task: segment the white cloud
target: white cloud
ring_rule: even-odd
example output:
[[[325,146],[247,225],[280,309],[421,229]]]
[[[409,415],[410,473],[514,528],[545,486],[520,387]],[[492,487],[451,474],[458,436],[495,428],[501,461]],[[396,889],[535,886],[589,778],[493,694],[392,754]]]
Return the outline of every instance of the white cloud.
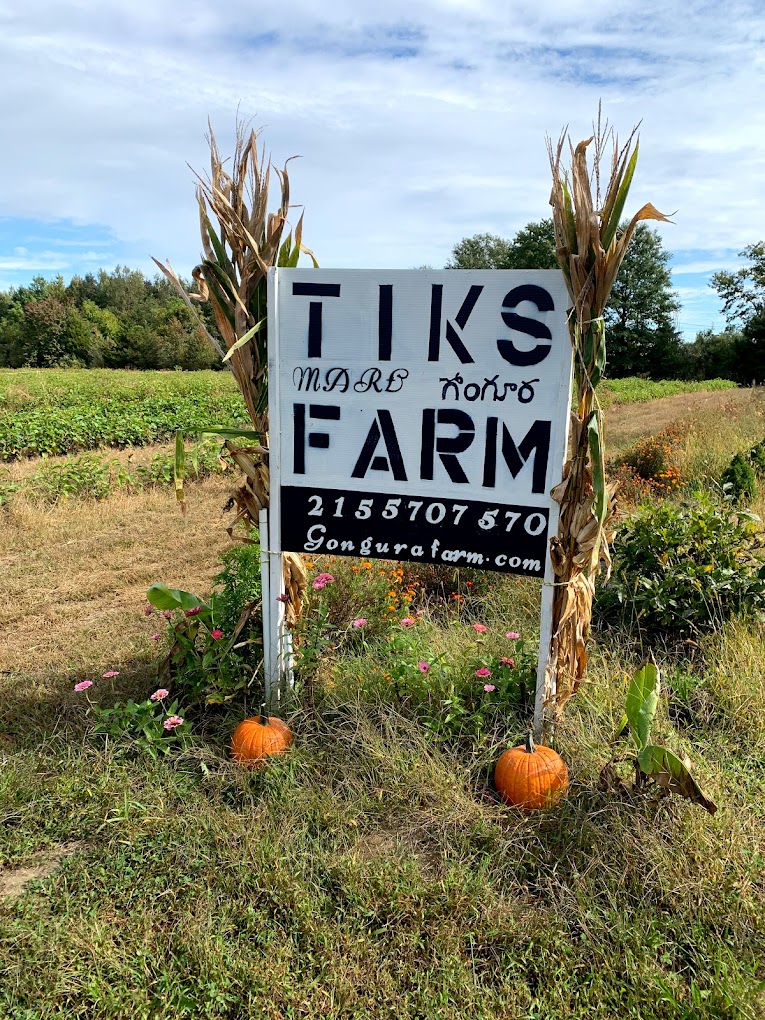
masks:
[[[305,158],[291,165],[294,200],[306,203],[305,237],[324,265],[383,266],[443,265],[453,244],[467,234],[487,230],[507,236],[548,212],[549,176],[544,138],[569,123],[575,140],[587,134],[599,98],[623,135],[642,117],[641,156],[629,207],[650,200],[663,211],[677,210],[676,225],[660,227],[668,248],[693,252],[693,267],[675,266],[677,276],[732,266],[737,250],[765,236],[765,111],[763,107],[765,12],[756,0],[670,4],[660,0],[517,0],[503,6],[484,0],[391,0],[382,7],[367,0],[337,0],[332,4],[287,0],[275,6],[244,2],[213,7],[198,0],[159,0],[149,5],[126,0],[82,0],[74,5],[38,0],[0,8],[0,53],[5,99],[0,119],[5,154],[0,164],[0,216],[65,220],[104,228],[113,234],[110,259],[145,265],[149,253],[169,258],[186,273],[199,255],[192,178],[185,163],[204,168],[207,114],[228,150],[237,107],[267,129],[264,136],[278,162],[297,152]],[[107,247],[93,240],[85,247],[92,253]]]

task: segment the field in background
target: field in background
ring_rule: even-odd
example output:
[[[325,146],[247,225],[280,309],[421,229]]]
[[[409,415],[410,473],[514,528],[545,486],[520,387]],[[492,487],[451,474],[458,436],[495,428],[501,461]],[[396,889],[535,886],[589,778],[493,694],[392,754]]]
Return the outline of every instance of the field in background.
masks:
[[[229,372],[138,372],[107,370],[0,370],[0,461],[81,451],[104,447],[138,446],[157,442],[173,435],[176,431],[197,432],[212,426],[247,425],[249,420],[241,397]]]
[[[246,409],[229,372],[137,372],[124,370],[0,369],[0,461],[84,451],[101,447],[119,448],[157,443],[178,430],[193,433],[211,426],[248,425]],[[655,382],[636,379],[615,380],[604,385],[604,405],[650,400],[658,396],[734,387],[733,383],[718,379],[705,383]]]
[[[47,503],[35,489],[18,488],[0,511],[0,692],[0,804],[3,819],[1,888],[16,888],[0,907],[0,1015],[20,1020],[155,1018],[482,1018],[760,1020],[765,1014],[765,657],[761,625],[732,623],[703,641],[689,667],[662,660],[667,682],[656,735],[690,756],[700,782],[720,806],[713,819],[682,800],[641,798],[627,785],[606,790],[600,778],[636,655],[625,634],[601,635],[594,647],[589,682],[574,701],[557,741],[573,778],[569,797],[559,811],[527,818],[494,802],[489,778],[502,742],[438,741],[406,715],[378,667],[389,654],[384,638],[327,653],[320,718],[294,713],[296,746],[289,758],[262,772],[246,773],[228,763],[229,733],[242,712],[221,710],[196,732],[194,744],[165,761],[129,755],[95,737],[73,684],[115,670],[120,676],[100,683],[98,698],[145,697],[157,684],[156,618],[144,616],[145,590],[155,580],[205,593],[226,545],[228,478],[214,476],[188,486],[188,514],[181,516],[169,485],[114,491],[100,499],[84,490]],[[759,391],[689,393],[685,390],[650,403],[611,406],[606,419],[614,451],[682,418],[681,464],[686,476],[714,479],[732,454],[765,437],[765,400]],[[465,573],[458,600],[432,600],[418,627],[436,653],[471,647],[476,620],[488,627],[485,645],[500,654],[508,628],[533,638],[539,591],[535,582],[497,576],[477,592]],[[35,388],[44,385],[50,415],[72,375],[89,387],[119,377],[139,401],[156,397],[154,386],[209,386],[223,397],[232,383],[224,373],[31,373],[10,388],[3,372],[0,389],[17,409],[33,410]],[[344,613],[361,616],[373,583],[339,560],[329,566],[348,595]],[[156,447],[87,455],[146,464],[170,450]],[[44,465],[33,459],[6,466],[13,484],[32,478]],[[72,475],[80,455],[49,458]],[[513,717],[501,739],[516,742],[522,723]],[[37,867],[38,878],[25,887],[9,880]]]
[[[598,391],[602,406],[606,408],[613,405],[652,401],[659,398],[683,394],[727,390],[736,388],[736,384],[730,380],[716,379],[697,382],[686,382],[674,380],[654,381],[638,378],[623,378],[625,379],[605,380]]]

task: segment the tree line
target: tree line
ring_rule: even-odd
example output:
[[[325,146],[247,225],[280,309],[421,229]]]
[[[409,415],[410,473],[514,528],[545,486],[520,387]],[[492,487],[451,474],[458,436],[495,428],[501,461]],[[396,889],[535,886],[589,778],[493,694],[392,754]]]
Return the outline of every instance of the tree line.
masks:
[[[692,343],[684,342],[674,323],[680,303],[672,287],[669,265],[670,255],[663,246],[659,233],[645,224],[638,225],[614,285],[606,312],[607,377],[643,376],[653,379],[701,380],[715,378],[729,378],[744,384],[765,382],[765,242],[750,245],[739,255],[749,263],[735,272],[716,272],[711,284],[721,297],[727,323],[723,332],[700,331]],[[486,232],[465,238],[454,246],[446,269],[558,269],[552,219],[530,223],[509,240]]]
[[[0,292],[0,367],[95,367],[149,369],[201,369],[222,367],[220,357],[194,323],[192,315],[169,282],[159,275],[149,280],[140,271],[118,266],[114,271],[73,277],[67,285],[60,276],[50,281],[38,275],[27,285]],[[200,313],[207,319],[209,313],[205,305],[200,305]],[[207,324],[214,333],[215,327],[211,319]]]
[[[72,366],[147,369],[201,369],[222,367],[220,358],[168,281],[160,275],[148,280],[140,271],[118,266],[114,271],[73,277],[67,285],[60,276],[50,281],[36,276],[29,285],[0,292],[0,367],[37,367]],[[669,257],[658,232],[641,223],[636,230],[616,280],[605,316],[608,359],[606,375],[611,377],[642,376],[654,379],[689,379],[730,378],[744,384],[765,382],[765,242],[751,244],[740,254],[746,263],[738,270],[717,272],[710,283],[720,296],[727,323],[723,332],[700,331],[692,343],[684,342],[674,323],[680,304],[671,284]],[[446,269],[557,269],[552,219],[528,223],[509,240],[486,232],[464,238],[453,247]],[[208,303],[197,306],[211,332],[217,332]]]

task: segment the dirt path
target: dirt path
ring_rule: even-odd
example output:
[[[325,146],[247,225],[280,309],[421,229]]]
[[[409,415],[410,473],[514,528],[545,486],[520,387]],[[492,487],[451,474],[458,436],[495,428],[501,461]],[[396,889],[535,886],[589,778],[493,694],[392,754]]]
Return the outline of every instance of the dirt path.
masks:
[[[688,393],[665,397],[646,402],[611,406],[606,413],[606,445],[609,454],[617,453],[644,436],[655,434],[676,420],[714,412],[726,417],[739,414],[751,408],[755,404],[761,408],[765,395],[765,390],[761,387]]]

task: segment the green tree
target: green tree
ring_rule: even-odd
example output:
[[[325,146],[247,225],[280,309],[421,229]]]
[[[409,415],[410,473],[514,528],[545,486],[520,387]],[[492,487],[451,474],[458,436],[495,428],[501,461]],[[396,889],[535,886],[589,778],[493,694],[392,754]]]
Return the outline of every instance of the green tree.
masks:
[[[746,322],[736,342],[736,364],[734,378],[742,384],[760,384],[765,383],[765,305]]]
[[[761,241],[750,245],[739,253],[740,257],[748,259],[750,264],[734,272],[722,271],[714,274],[711,284],[723,300],[723,312],[731,326],[742,326],[754,317],[765,313],[765,242]]]
[[[634,233],[613,288],[606,314],[607,374],[613,377],[647,375],[653,378],[666,378],[688,373],[688,355],[673,321],[680,304],[672,288],[668,266],[669,254],[663,247],[659,234],[644,224],[640,224]],[[486,233],[466,238],[455,245],[446,268],[465,269],[558,269],[553,224],[551,218],[528,224],[510,240]]]
[[[528,223],[510,241],[489,233],[478,234],[463,239],[454,246],[445,268],[452,269],[556,269],[555,243],[552,219],[546,219],[541,221]]]
[[[692,344],[688,344],[686,350],[686,371],[682,377],[697,380],[720,378],[737,379],[739,354],[738,347],[742,334],[728,327],[723,332],[715,333],[710,329],[699,332]]]
[[[673,290],[668,265],[670,254],[664,249],[659,233],[641,223],[636,229],[616,278],[605,313],[607,360],[607,374],[612,377],[639,375],[658,379],[676,376],[685,360],[681,337],[673,321],[680,304]]]

